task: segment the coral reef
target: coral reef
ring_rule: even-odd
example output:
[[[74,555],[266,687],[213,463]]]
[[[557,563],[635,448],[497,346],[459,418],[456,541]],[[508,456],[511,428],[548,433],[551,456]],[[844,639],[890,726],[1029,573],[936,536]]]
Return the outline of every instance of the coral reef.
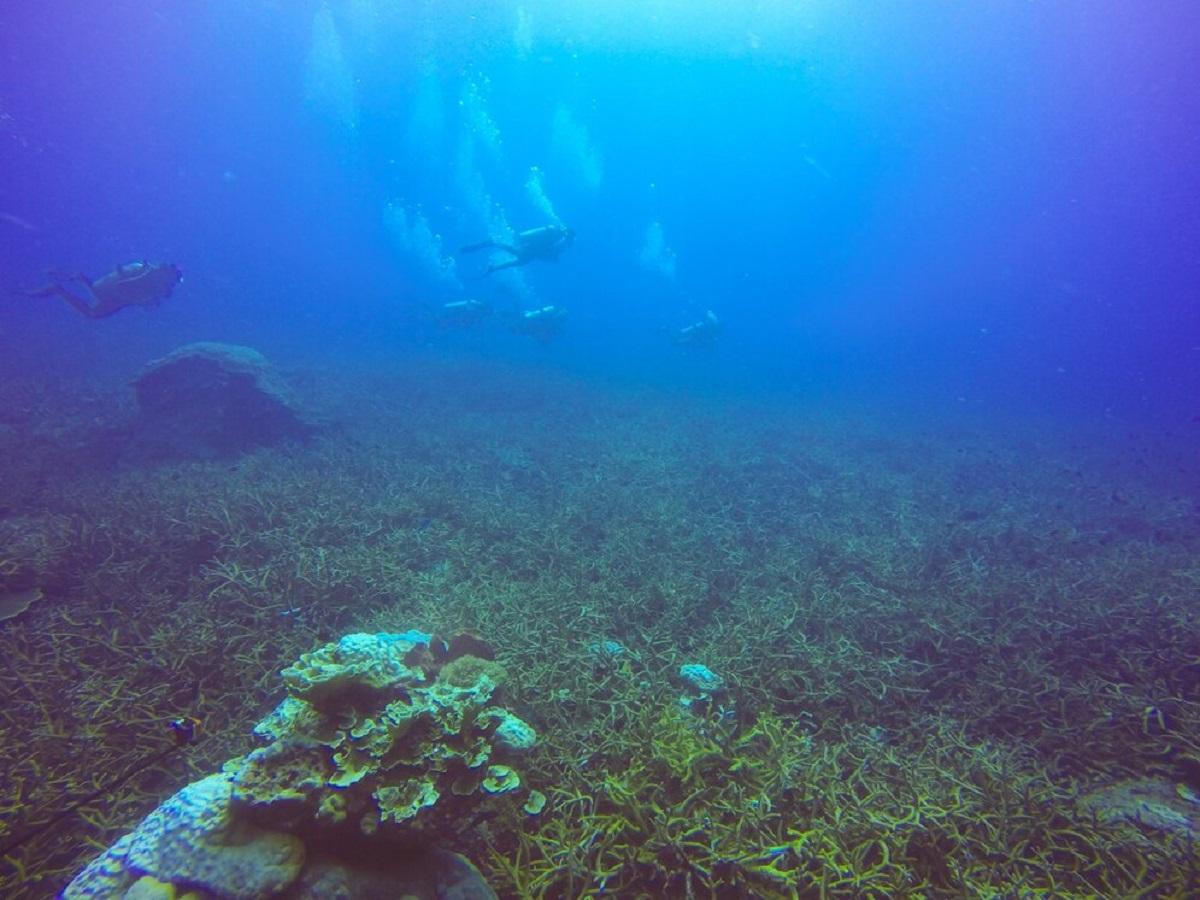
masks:
[[[232,779],[226,774],[215,774],[185,787],[148,816],[138,827],[90,864],[64,891],[64,900],[106,899],[125,896],[139,882],[139,892],[147,892],[146,876],[165,888],[169,885],[192,888],[229,900],[259,900],[277,895],[299,877],[305,854],[304,844],[293,835],[261,829],[240,818],[231,803]]]
[[[46,597],[0,628],[0,738],[8,787],[0,807],[0,894],[21,900],[50,896],[178,789],[295,733],[305,772],[328,776],[254,812],[255,827],[327,835],[334,845],[396,841],[409,825],[473,859],[503,896],[665,895],[786,897],[1193,896],[1196,876],[1192,838],[1140,815],[1106,815],[1080,798],[1103,797],[1109,809],[1190,814],[1200,745],[1200,639],[1194,601],[1200,557],[1194,505],[1177,487],[1196,472],[1195,457],[1068,432],[908,422],[900,414],[871,419],[756,398],[746,403],[561,383],[533,374],[423,357],[393,376],[328,375],[305,387],[346,401],[346,425],[299,446],[128,469],[63,465],[76,430],[124,388],[0,382],[0,407],[22,413],[0,436],[0,581],[7,590],[43,585]],[[451,718],[437,697],[458,696],[477,714],[427,788],[378,774],[407,710],[387,685],[353,689],[347,728],[298,696],[278,718],[279,670],[340,634],[392,632],[407,621],[443,636],[475,631],[490,642],[452,660],[414,634],[415,656],[388,661],[422,711],[408,735],[437,733]],[[679,667],[699,660],[725,680],[716,702],[682,709]],[[187,713],[204,719],[202,739],[173,751],[166,722]],[[490,754],[453,793],[465,757],[483,736]],[[505,708],[536,730],[537,744],[523,752],[523,729],[488,711]],[[521,787],[495,796],[483,793],[510,780],[502,766],[519,773]],[[135,772],[115,790],[96,794],[110,773]],[[443,825],[460,801],[485,811]],[[297,886],[321,864],[312,844]],[[355,799],[340,822],[333,800],[339,793]],[[483,676],[504,689],[483,701]],[[365,774],[340,790],[328,778]],[[278,723],[254,743],[258,721]]]
[[[534,730],[511,712],[492,703],[504,668],[473,656],[450,657],[451,643],[419,633],[352,634],[303,656],[281,673],[290,694],[254,731],[271,743],[248,754],[232,771],[235,797],[255,820],[294,830],[314,824],[325,829],[350,825],[366,835],[397,833],[412,838],[479,813],[482,800],[518,790],[522,779],[503,761],[531,748],[537,740]]]
[[[425,846],[436,840],[440,830],[481,814],[492,797],[517,793],[522,781],[514,768],[499,761],[534,745],[534,730],[506,709],[491,704],[502,667],[470,656],[450,657],[452,643],[418,632],[400,634],[352,634],[304,655],[281,673],[290,694],[254,731],[271,743],[225,765],[224,771],[186,786],[95,860],[64,891],[67,899],[120,897],[146,876],[178,889],[199,888],[215,897],[242,900],[277,897],[300,877],[305,857],[305,839],[327,849],[340,843],[359,859],[372,842],[386,848]]]
[[[678,676],[686,685],[689,692],[679,698],[679,705],[683,708],[702,714],[706,713],[709,709],[725,691],[725,679],[701,663],[687,663],[680,666]],[[732,714],[732,707],[726,707],[727,714]]]

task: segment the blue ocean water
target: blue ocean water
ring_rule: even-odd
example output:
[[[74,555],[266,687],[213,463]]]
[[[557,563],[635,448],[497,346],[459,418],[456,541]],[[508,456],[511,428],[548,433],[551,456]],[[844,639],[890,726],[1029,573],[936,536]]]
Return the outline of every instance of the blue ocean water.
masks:
[[[101,11],[69,2],[13,6],[0,13],[3,285],[8,292],[37,285],[51,267],[98,275],[131,258],[176,260],[187,280],[164,309],[93,324],[46,302],[4,301],[5,370],[131,367],[196,336],[254,344],[273,358],[354,363],[388,359],[429,338],[411,307],[478,296],[499,308],[561,305],[570,315],[559,339],[544,347],[506,333],[433,335],[454,351],[527,360],[600,377],[902,400],[939,415],[967,405],[979,413],[1160,419],[1183,426],[1195,412],[1200,315],[1197,311],[1197,84],[1190,74],[1200,17],[1187,2],[838,4],[832,3],[342,2],[179,5],[117,1]],[[511,277],[472,282],[482,261],[454,254],[460,244],[558,219],[577,229],[577,244],[556,264],[534,264]],[[683,353],[664,337],[713,309],[724,328],[713,352]]]

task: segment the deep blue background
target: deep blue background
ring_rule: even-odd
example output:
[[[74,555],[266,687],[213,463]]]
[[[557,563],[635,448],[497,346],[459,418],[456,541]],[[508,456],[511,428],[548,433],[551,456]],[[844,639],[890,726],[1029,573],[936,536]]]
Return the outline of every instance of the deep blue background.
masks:
[[[4,296],[0,324],[0,374],[133,374],[146,360],[192,339],[246,342],[285,364],[378,364],[432,344],[440,352],[509,358],[600,377],[667,385],[866,398],[928,410],[1164,423],[1188,433],[1200,408],[1200,78],[1200,8],[1191,2],[921,3],[614,3],[153,2],[69,3],[56,0],[0,10],[0,281],[4,292],[35,286],[51,266],[98,274],[129,258],[173,259],[186,271],[185,283],[163,308],[86,322],[63,304]],[[480,295],[502,306],[518,302],[486,283],[442,288],[389,238],[382,212],[389,200],[419,208],[450,249],[487,234],[468,187],[478,182],[518,229],[543,220],[523,188],[532,164],[543,170],[547,195],[580,238],[560,263],[529,268],[524,304],[557,303],[570,309],[569,328],[546,347],[492,325],[475,334],[438,334],[413,316],[414,303]],[[560,107],[585,129],[604,169],[601,183],[589,187],[551,137]],[[727,327],[715,352],[682,352],[661,333],[692,321],[710,307]],[[650,222],[659,221],[678,262],[674,282],[639,267],[638,253]],[[354,98],[353,128],[313,100],[312,78],[345,81]],[[314,72],[314,50],[333,23],[345,68]],[[412,121],[422,95],[442,126],[419,140]],[[500,151],[489,156],[472,103],[495,123]],[[482,260],[460,260],[464,276]]]

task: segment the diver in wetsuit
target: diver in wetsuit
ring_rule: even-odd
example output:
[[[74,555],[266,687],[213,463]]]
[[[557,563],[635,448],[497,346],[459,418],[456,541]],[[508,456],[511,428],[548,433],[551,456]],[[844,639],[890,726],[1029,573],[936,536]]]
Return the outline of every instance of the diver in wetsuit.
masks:
[[[94,281],[81,274],[51,273],[55,280],[46,286],[26,293],[30,297],[59,296],[84,316],[95,319],[106,318],[129,306],[155,307],[170,295],[182,278],[181,270],[174,263],[152,263],[138,261],[119,266],[111,272]],[[84,288],[86,296],[82,297],[67,289],[66,283],[75,282]]]
[[[441,328],[466,328],[475,325],[492,314],[492,307],[487,303],[474,298],[444,303],[440,305],[424,304],[422,308],[427,319]]]
[[[721,323],[713,311],[707,310],[703,318],[696,322],[680,329],[673,334],[673,341],[677,346],[700,347],[714,344],[722,329]]]
[[[523,266],[535,260],[555,261],[573,242],[575,233],[573,229],[560,225],[548,225],[517,233],[512,245],[490,239],[461,247],[459,253],[468,253],[486,249],[501,250],[514,258],[489,265],[484,274],[486,276],[503,269]]]
[[[561,331],[566,319],[566,311],[561,307],[553,305],[547,305],[542,307],[518,312],[512,323],[511,327],[514,332],[531,336],[541,342],[548,342]]]

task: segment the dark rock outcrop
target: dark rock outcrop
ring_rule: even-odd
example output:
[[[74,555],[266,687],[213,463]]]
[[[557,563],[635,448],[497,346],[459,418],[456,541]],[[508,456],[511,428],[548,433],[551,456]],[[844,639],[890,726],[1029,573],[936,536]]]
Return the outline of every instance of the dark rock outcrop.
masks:
[[[285,384],[263,355],[248,347],[222,343],[204,342],[185,345],[160,359],[151,362],[133,382],[139,410],[136,432],[143,449],[160,454],[206,457],[232,455],[257,447],[305,437],[316,429],[316,424],[300,410]]]

